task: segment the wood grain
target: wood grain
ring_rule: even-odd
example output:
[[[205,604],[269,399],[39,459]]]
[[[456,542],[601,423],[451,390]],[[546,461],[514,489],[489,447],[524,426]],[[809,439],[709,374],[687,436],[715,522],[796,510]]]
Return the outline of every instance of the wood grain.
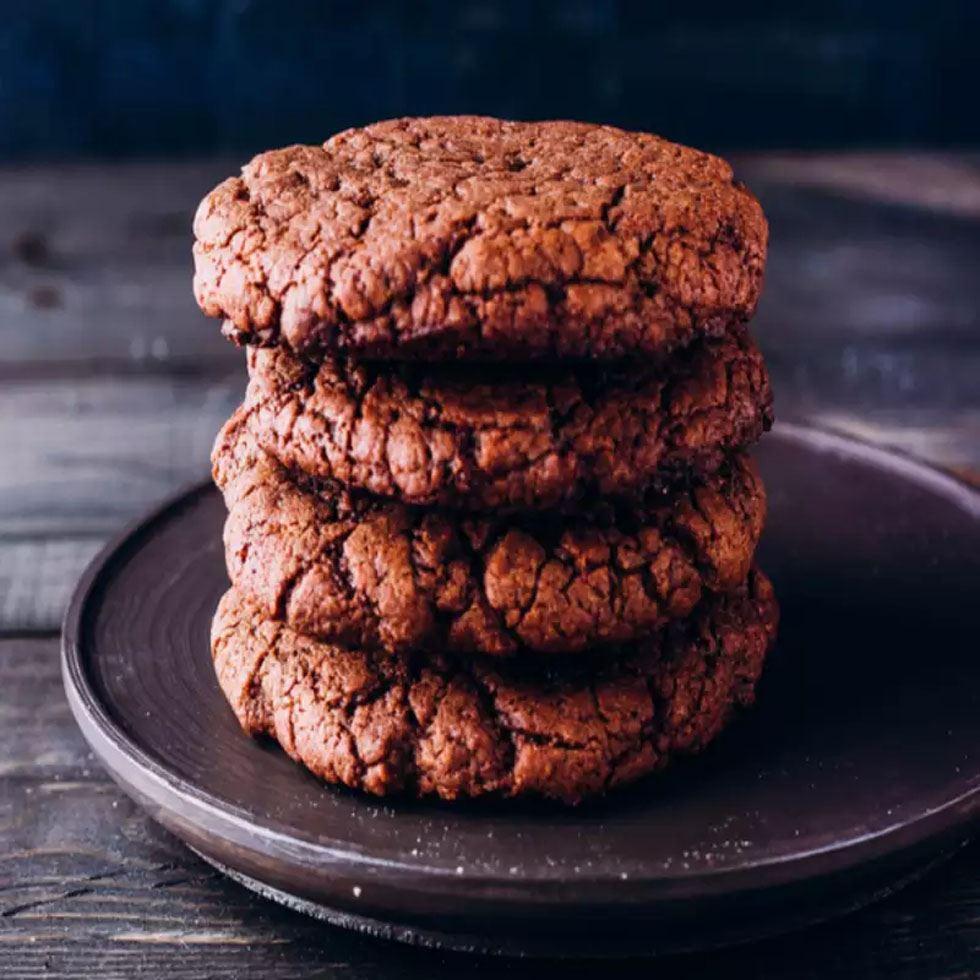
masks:
[[[595,964],[565,964],[553,968],[429,952],[372,940],[323,925],[265,902],[218,875],[157,826],[111,783],[88,753],[61,694],[57,642],[53,637],[0,640],[0,712],[5,736],[0,742],[0,975],[6,978],[97,976],[104,979],[164,975],[179,980],[220,976],[253,977],[267,980],[312,975],[335,978],[486,976],[592,976],[601,968]],[[980,847],[974,846],[899,895],[851,917],[807,932],[715,954],[657,960],[655,970],[664,979],[726,975],[737,977],[900,977],[967,978],[980,953]],[[651,964],[624,964],[615,968],[626,977],[650,976]]]
[[[0,628],[19,630],[57,627],[70,591],[85,565],[113,532],[179,486],[205,477],[211,444],[218,429],[241,397],[245,377],[238,372],[225,376],[135,375],[12,380],[0,384],[0,443],[7,453],[0,469]]]
[[[213,438],[242,395],[244,376],[237,372],[225,376],[99,375],[70,380],[42,378],[0,383],[0,445],[7,447],[7,457],[0,469],[0,630],[54,629],[59,623],[70,592],[85,565],[114,531],[184,484],[205,477]],[[900,384],[890,377],[903,368],[886,366],[877,377],[853,379],[815,361],[794,365],[775,360],[773,368],[779,418],[807,418],[820,425],[896,448],[973,478],[980,469],[980,407],[968,404],[969,374],[980,378],[980,359],[962,358],[929,391],[916,388],[901,402]],[[935,404],[958,396],[960,403],[946,406]],[[877,403],[869,404],[868,387],[872,386]]]
[[[208,163],[84,165],[3,169],[0,173],[0,217],[4,245],[0,273],[1,368],[38,364],[83,366],[109,363],[129,370],[188,365],[199,370],[205,362],[233,363],[236,356],[197,312],[191,293],[191,221],[198,199],[231,168],[230,162]]]
[[[0,631],[55,629],[76,574],[111,532],[177,486],[204,473],[210,440],[244,387],[241,358],[197,312],[190,294],[190,220],[199,197],[242,161],[226,160],[0,168]],[[976,480],[980,466],[980,163],[970,154],[784,154],[740,157],[736,169],[763,199],[773,230],[767,289],[755,328],[772,367],[779,416],[802,416],[912,452]],[[337,932],[266,905],[211,873],[126,801],[87,756],[59,690],[54,639],[0,641],[0,909],[0,976],[359,976],[538,972],[390,947]],[[980,960],[980,852],[975,848],[894,900],[821,930],[727,953],[655,964],[663,975],[972,977]],[[593,968],[565,966],[562,974],[590,974]]]
[[[191,296],[191,219],[201,196],[243,161],[226,159],[200,162],[92,164],[0,169],[0,211],[4,259],[0,263],[0,371],[15,365],[111,365],[128,369],[191,369],[235,363],[236,355],[197,311]],[[883,344],[959,339],[976,347],[980,281],[973,275],[980,252],[980,168],[970,155],[842,155],[813,156],[746,156],[735,161],[738,172],[761,198],[771,224],[772,238],[767,287],[756,328],[769,349],[809,352],[861,342]]]
[[[190,294],[190,222],[199,197],[238,161],[204,161],[0,169],[0,228],[6,243],[0,261],[0,441],[6,453],[0,472],[0,629],[51,629],[58,623],[70,588],[81,569],[111,531],[181,484],[205,472],[209,442],[242,390],[242,358],[197,311]],[[763,198],[774,234],[766,294],[755,327],[772,369],[779,416],[805,418],[902,449],[962,473],[980,472],[980,282],[973,272],[980,262],[980,169],[970,156],[880,155],[758,156],[736,160],[738,171]]]

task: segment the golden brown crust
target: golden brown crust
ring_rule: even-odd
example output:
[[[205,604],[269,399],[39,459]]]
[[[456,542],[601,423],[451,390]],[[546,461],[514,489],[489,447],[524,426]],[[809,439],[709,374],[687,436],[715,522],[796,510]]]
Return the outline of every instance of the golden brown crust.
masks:
[[[204,198],[195,218],[195,295],[204,313],[226,320],[226,331],[239,342],[285,345],[300,353],[349,351],[372,357],[531,358],[543,356],[617,358],[633,353],[660,355],[704,333],[717,333],[752,316],[761,290],[769,231],[760,207],[723,160],[651,135],[574,122],[520,123],[477,117],[398,119],[340,133],[321,146],[294,146],[261,154]]]
[[[588,495],[631,500],[690,471],[707,475],[719,469],[728,455],[754,442],[771,423],[771,390],[761,354],[743,330],[721,338],[706,340],[672,356],[661,370],[588,366],[523,368],[354,364],[345,359],[327,358],[317,366],[281,349],[249,349],[250,384],[246,404],[249,430],[260,446],[288,468],[409,503],[498,512],[569,507]]]
[[[757,679],[775,635],[778,613],[770,583],[756,571],[740,593],[708,600],[688,623],[680,624],[612,657],[554,671],[517,662],[461,661],[441,655],[402,656],[339,648],[306,637],[265,616],[233,589],[221,600],[212,629],[212,650],[218,680],[244,731],[274,736],[289,755],[323,779],[381,795],[396,793],[439,796],[450,801],[461,797],[534,795],[575,803],[658,770],[674,756],[699,752],[723,729],[734,708],[752,703]]]
[[[436,509],[422,509],[317,484],[292,474],[257,447],[240,410],[220,432],[213,455],[214,475],[230,510],[225,529],[226,560],[232,582],[270,617],[283,619],[299,631],[344,644],[401,651],[429,648],[505,656],[521,651],[580,652],[594,646],[629,642],[691,612],[705,590],[730,591],[741,585],[747,575],[764,520],[765,499],[761,481],[748,458],[737,457],[722,471],[625,513],[596,502],[588,515],[574,519],[552,514],[531,515],[527,520],[467,516]]]

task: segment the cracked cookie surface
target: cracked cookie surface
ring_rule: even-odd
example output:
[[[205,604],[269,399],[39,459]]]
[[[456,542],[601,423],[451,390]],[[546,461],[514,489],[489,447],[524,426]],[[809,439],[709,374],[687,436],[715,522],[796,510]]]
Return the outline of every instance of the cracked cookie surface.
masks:
[[[239,410],[220,432],[212,458],[215,479],[229,509],[224,536],[226,561],[231,581],[270,617],[284,620],[301,632],[352,646],[400,651],[427,649],[505,656],[519,652],[570,653],[638,639],[669,621],[689,615],[706,590],[724,592],[738,588],[747,575],[765,517],[765,492],[752,462],[738,455],[718,473],[624,511],[596,501],[586,516],[571,518],[545,512],[522,518],[500,518],[415,507],[319,483],[289,471],[258,447],[248,431],[245,413]]]
[[[721,732],[735,708],[750,704],[767,653],[774,639],[779,611],[770,584],[760,572],[753,572],[741,592],[709,598],[688,622],[675,625],[610,658],[577,662],[558,671],[534,665],[424,654],[398,655],[341,648],[306,637],[265,615],[233,589],[222,598],[212,627],[212,652],[218,681],[242,728],[249,734],[271,734],[291,757],[322,779],[380,795],[398,793],[454,799],[485,796],[543,796],[574,804],[661,769],[672,757],[697,753]]]
[[[761,208],[723,160],[652,135],[575,122],[514,123],[482,117],[401,118],[343,132],[319,146],[294,146],[261,154],[204,198],[194,218],[195,296],[205,314],[225,320],[225,332],[238,342],[284,345],[302,353],[349,351],[368,357],[531,358],[546,356],[613,358],[640,352],[659,356],[703,333],[716,333],[753,315],[764,275],[768,230]]]
[[[727,455],[756,441],[771,422],[771,389],[762,356],[744,331],[703,341],[673,355],[661,369],[604,368],[596,365],[561,367],[370,365],[331,357],[316,365],[280,349],[249,349],[250,383],[246,403],[249,430],[261,447],[288,468],[414,504],[500,511],[566,508],[587,495],[629,499],[686,472],[710,473],[720,468]]]

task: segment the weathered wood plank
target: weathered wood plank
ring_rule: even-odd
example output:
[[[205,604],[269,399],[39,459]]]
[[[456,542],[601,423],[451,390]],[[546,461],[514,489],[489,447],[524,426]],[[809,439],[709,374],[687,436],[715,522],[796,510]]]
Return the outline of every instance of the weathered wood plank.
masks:
[[[67,599],[83,568],[110,535],[172,491],[207,474],[209,450],[215,434],[239,400],[244,380],[240,372],[220,377],[99,376],[81,379],[42,379],[8,382],[0,388],[0,443],[7,455],[0,469],[0,630],[54,629],[60,621]],[[911,382],[904,380],[902,365],[850,379],[812,364],[773,362],[779,416],[809,418],[820,424],[889,445],[958,472],[980,471],[980,394],[968,390],[972,378],[980,377],[980,356],[960,359],[950,374],[924,374],[912,366]]]
[[[770,153],[736,157],[735,163],[742,176],[754,183],[771,182],[824,190],[846,198],[911,207],[974,219],[980,218],[980,154],[965,152],[952,154],[921,152],[860,151],[844,153]]]
[[[594,976],[596,964],[513,964],[409,949],[342,932],[263,902],[215,873],[156,825],[114,786],[86,748],[61,693],[56,639],[0,640],[0,950],[0,975],[6,978],[98,976],[105,979],[165,975],[180,980],[226,976],[272,979],[312,975],[337,978],[487,976]],[[900,895],[856,915],[809,932],[730,951],[615,967],[627,977],[649,976],[651,969],[666,979],[699,976],[832,978],[837,977],[967,977],[980,952],[980,848],[975,846]]]
[[[34,363],[114,363],[139,367],[172,364],[231,363],[235,355],[198,312],[191,294],[191,221],[198,199],[229,171],[230,162],[181,163],[166,164],[127,164],[6,168],[0,171],[0,231],[3,243],[0,265],[0,366]]]
[[[799,356],[864,339],[885,351],[913,340],[978,342],[980,283],[974,273],[980,261],[980,170],[973,157],[935,154],[903,155],[838,154],[817,157],[753,156],[738,159],[738,170],[763,199],[773,230],[767,290],[758,318],[758,332],[773,350],[797,351]],[[0,372],[28,364],[110,364],[136,367],[230,365],[236,356],[198,312],[191,297],[190,223],[199,198],[220,178],[234,171],[241,160],[0,168]]]
[[[242,359],[197,312],[190,294],[190,219],[199,197],[239,161],[0,169],[0,629],[53,629],[81,567],[114,529],[178,486],[205,473],[210,440],[241,394]],[[773,237],[768,289],[755,327],[771,364],[781,417],[804,415],[976,476],[980,465],[980,178],[978,159],[967,154],[750,156],[736,162],[741,175],[760,194],[771,218]],[[60,693],[54,640],[0,641],[0,976],[283,976],[344,976],[541,973],[537,964],[526,968],[418,952],[349,936],[261,903],[211,872],[125,800],[87,753]],[[980,849],[975,847],[929,879],[881,906],[810,933],[719,954],[657,962],[661,975],[969,977],[980,958]],[[561,974],[592,975],[592,965],[564,965]],[[649,975],[650,966],[622,966],[624,973]]]
[[[240,399],[244,378],[242,368],[222,376],[100,375],[80,379],[53,377],[7,382],[0,387],[0,442],[6,455],[0,469],[0,630],[52,629],[59,623],[69,594],[83,568],[110,535],[179,486],[207,475],[209,449],[217,430]],[[844,358],[772,359],[778,416],[811,418],[815,422],[901,449],[944,467],[980,474],[980,395],[974,380],[980,376],[980,352],[953,359],[945,372],[942,357],[926,354],[919,358],[886,358],[880,364],[856,358],[853,366]]]
[[[0,630],[49,629],[58,625],[68,596],[83,567],[112,533],[179,486],[207,476],[210,446],[217,431],[241,397],[245,375],[240,371],[219,378],[154,376],[12,381],[0,385],[0,442],[5,456],[0,467]]]

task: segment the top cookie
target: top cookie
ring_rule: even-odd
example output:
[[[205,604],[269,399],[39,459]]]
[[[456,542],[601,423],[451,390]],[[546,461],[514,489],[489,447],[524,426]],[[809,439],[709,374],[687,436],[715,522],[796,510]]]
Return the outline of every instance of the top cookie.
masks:
[[[634,353],[660,355],[702,333],[716,333],[751,316],[761,291],[768,229],[759,204],[721,159],[650,135],[574,122],[520,123],[480,117],[437,117],[395,120],[337,134],[320,147],[296,146],[261,154],[204,198],[195,217],[195,295],[204,313],[226,320],[226,332],[238,342],[284,345],[306,355],[347,350],[365,357],[523,359],[546,356],[611,359]]]

